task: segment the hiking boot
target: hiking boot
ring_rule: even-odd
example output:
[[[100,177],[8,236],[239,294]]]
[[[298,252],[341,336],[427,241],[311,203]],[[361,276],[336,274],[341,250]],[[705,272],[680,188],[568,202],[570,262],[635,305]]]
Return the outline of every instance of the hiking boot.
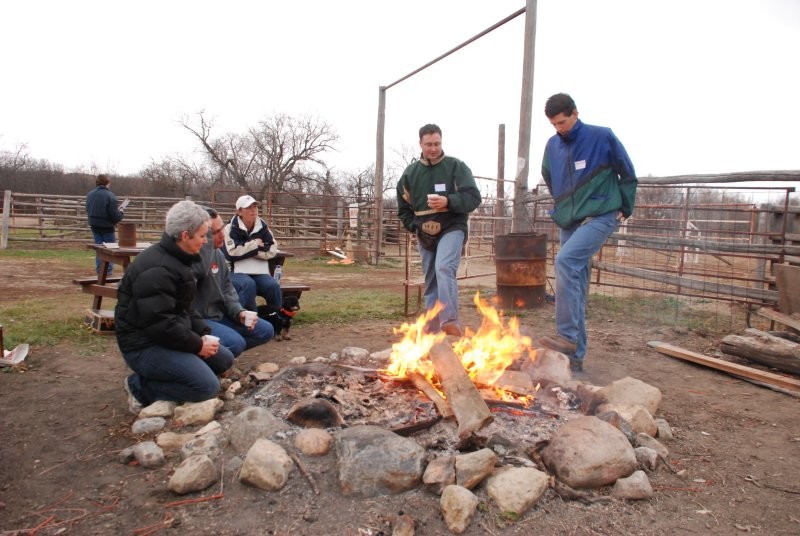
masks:
[[[570,371],[573,372],[583,372],[583,361],[581,360],[570,359],[569,363]]]
[[[544,336],[534,341],[534,346],[542,347],[556,351],[569,356],[573,355],[577,349],[576,344],[571,342],[560,335],[553,336]]]
[[[447,323],[441,326],[441,331],[448,335],[457,337],[461,337],[463,334],[461,328],[456,323],[452,322],[451,323]]]
[[[124,380],[124,388],[127,394],[128,409],[133,415],[138,415],[143,408],[143,404],[139,402],[137,398],[133,394],[130,388],[129,382],[129,378],[127,376]]]

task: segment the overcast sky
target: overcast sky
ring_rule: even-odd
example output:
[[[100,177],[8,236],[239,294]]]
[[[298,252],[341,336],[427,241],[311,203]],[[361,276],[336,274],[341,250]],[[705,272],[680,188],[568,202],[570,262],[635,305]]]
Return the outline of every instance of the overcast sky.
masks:
[[[525,6],[524,0],[367,0],[215,1],[1,0],[0,7],[3,82],[0,86],[0,150],[10,150],[25,142],[32,156],[63,165],[68,170],[95,168],[116,173],[133,173],[166,155],[194,151],[193,139],[177,122],[202,110],[215,121],[215,133],[240,132],[271,114],[314,115],[331,124],[341,136],[339,151],[326,157],[336,171],[358,171],[374,163],[379,86],[389,84]],[[542,148],[553,131],[542,112],[546,97],[561,90],[573,95],[584,122],[610,126],[626,146],[639,176],[800,169],[800,69],[800,0],[538,0],[530,186],[538,182]],[[513,178],[516,168],[522,65],[524,15],[387,92],[386,125],[386,163],[404,146],[416,147],[418,126],[431,121],[443,127],[445,152],[464,159],[477,175],[496,176],[498,124],[507,125],[506,178]]]

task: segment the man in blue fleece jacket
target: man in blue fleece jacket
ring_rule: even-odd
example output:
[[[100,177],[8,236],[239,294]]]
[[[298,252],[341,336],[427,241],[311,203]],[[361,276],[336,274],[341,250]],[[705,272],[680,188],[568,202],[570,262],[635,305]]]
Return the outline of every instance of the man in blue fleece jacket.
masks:
[[[555,201],[551,216],[560,229],[560,248],[555,260],[556,290],[556,335],[539,338],[537,345],[564,353],[570,358],[570,366],[573,371],[581,371],[586,350],[585,306],[589,283],[591,258],[618,227],[620,222],[631,216],[634,206],[637,181],[633,165],[624,147],[609,128],[585,124],[578,119],[578,112],[574,101],[568,94],[560,93],[552,96],[546,101],[545,114],[557,132],[547,141],[542,164],[542,176]]]

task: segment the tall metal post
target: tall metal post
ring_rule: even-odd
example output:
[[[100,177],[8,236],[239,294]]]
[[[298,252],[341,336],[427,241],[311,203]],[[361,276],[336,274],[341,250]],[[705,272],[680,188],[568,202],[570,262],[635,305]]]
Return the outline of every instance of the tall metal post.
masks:
[[[533,224],[528,220],[525,199],[528,188],[528,180],[530,157],[532,103],[534,68],[537,0],[526,0],[526,11],[524,45],[523,68],[518,145],[517,172],[515,179],[515,192],[513,206],[512,232],[523,232],[531,229]]]
[[[386,86],[379,86],[379,105],[377,122],[376,145],[375,174],[375,215],[376,223],[375,227],[376,231],[373,254],[373,265],[377,265],[380,258],[382,238],[383,216],[383,208],[384,158],[385,112]]]
[[[494,235],[505,234],[505,225],[506,207],[504,178],[505,164],[505,124],[500,124],[498,130],[498,151],[497,172],[496,195],[497,202],[496,218],[494,228]]]

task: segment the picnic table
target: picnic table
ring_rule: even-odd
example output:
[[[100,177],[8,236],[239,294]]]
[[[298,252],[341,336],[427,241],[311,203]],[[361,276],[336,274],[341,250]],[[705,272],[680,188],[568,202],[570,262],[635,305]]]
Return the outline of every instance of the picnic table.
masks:
[[[73,283],[81,286],[83,292],[93,295],[92,307],[87,312],[84,321],[92,330],[98,333],[112,333],[114,329],[114,310],[102,309],[103,298],[117,299],[117,286],[123,276],[116,274],[110,276],[106,273],[111,264],[122,265],[123,272],[136,256],[150,246],[150,243],[137,243],[136,247],[120,247],[116,244],[87,244],[88,248],[94,250],[101,262],[100,267],[100,272],[97,276],[72,279]],[[310,291],[310,286],[302,284],[288,283],[281,281],[281,288],[284,295],[295,295],[299,299],[303,291]],[[278,251],[275,257],[269,260],[270,273],[274,275],[275,268],[284,264],[287,257],[293,257],[292,252]]]

